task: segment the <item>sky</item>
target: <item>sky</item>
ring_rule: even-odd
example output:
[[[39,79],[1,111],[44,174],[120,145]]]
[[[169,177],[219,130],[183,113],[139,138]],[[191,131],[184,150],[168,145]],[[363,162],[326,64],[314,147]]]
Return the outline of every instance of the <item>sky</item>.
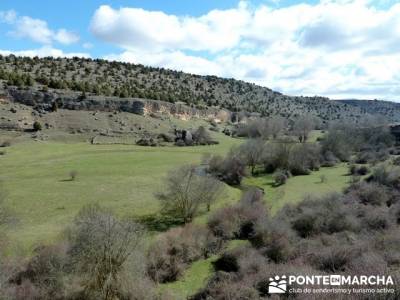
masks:
[[[0,0],[0,54],[6,55],[11,53],[24,56],[76,56],[107,59],[167,68],[202,75],[214,75],[248,81],[291,95],[324,96],[334,99],[354,98],[363,99],[379,99],[400,101],[400,2],[392,0],[312,0],[308,1],[288,0],[205,0],[199,1],[175,0],[92,0],[88,1],[68,0]]]

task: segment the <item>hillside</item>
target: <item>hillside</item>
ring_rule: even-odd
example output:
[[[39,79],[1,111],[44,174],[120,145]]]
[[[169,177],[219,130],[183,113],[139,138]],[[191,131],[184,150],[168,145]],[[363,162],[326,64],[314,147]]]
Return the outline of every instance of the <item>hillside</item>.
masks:
[[[158,68],[154,68],[131,64],[78,58],[69,59],[65,58],[26,58],[11,56],[0,56],[0,80],[4,94],[10,86],[46,92],[55,90],[63,93],[72,92],[70,96],[77,101],[91,96],[107,97],[108,101],[118,101],[122,98],[134,98],[160,100],[173,103],[182,102],[190,106],[198,108],[210,107],[223,108],[234,112],[243,111],[259,113],[264,116],[280,115],[287,118],[294,118],[299,115],[310,114],[317,116],[324,120],[331,120],[347,118],[356,119],[365,113],[360,107],[337,101],[332,101],[326,98],[318,97],[287,96],[267,88],[237,80],[220,78],[213,76],[200,76]]]
[[[391,120],[396,122],[400,121],[400,103],[393,102],[389,101],[375,100],[367,100],[347,99],[345,100],[338,100],[341,102],[351,106],[359,108],[364,112],[371,114],[381,114],[388,117]]]

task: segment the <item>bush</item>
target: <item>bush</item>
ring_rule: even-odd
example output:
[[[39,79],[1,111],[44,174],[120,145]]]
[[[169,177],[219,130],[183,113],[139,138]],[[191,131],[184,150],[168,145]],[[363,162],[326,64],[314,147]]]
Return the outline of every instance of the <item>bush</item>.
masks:
[[[276,220],[271,220],[265,219],[262,221],[257,223],[254,236],[250,238],[250,241],[255,248],[261,248],[265,255],[273,261],[277,263],[287,261],[294,253],[295,248],[293,243],[296,238],[289,226],[283,222]]]
[[[319,251],[315,253],[311,257],[312,262],[319,270],[331,273],[341,272],[345,272],[348,268],[349,264],[357,257],[359,256],[361,252],[359,249],[355,249],[348,246],[337,245],[324,248]]]
[[[352,175],[364,176],[370,172],[369,168],[366,166],[359,166],[352,164],[349,168],[349,173]]]
[[[0,147],[10,147],[11,145],[11,141],[7,140],[5,142],[4,140],[1,144],[0,142]]]
[[[279,170],[275,172],[273,176],[274,180],[274,182],[275,186],[280,186],[286,184],[288,178],[287,171],[281,170]]]
[[[63,296],[64,283],[63,279],[67,262],[67,249],[66,245],[60,244],[61,245],[49,246],[41,246],[35,249],[34,255],[25,268],[16,274],[10,279],[10,283],[16,286],[18,290],[25,289],[24,285],[29,285],[31,290],[29,293],[37,294],[39,299],[55,299]]]
[[[305,238],[323,233],[330,234],[343,231],[350,231],[357,232],[359,229],[359,224],[352,215],[353,211],[346,207],[342,198],[337,194],[332,194],[319,199],[308,198],[293,208],[288,207],[283,210],[281,215],[290,220],[293,229],[297,232],[300,237]]]
[[[400,157],[396,157],[393,161],[393,165],[398,166],[400,166]]]
[[[389,202],[390,198],[387,192],[387,188],[381,185],[376,183],[372,183],[360,182],[361,183],[354,184],[347,189],[347,197],[349,200],[352,196],[355,201],[356,201],[366,205],[372,205],[376,206],[385,205]]]
[[[208,226],[215,236],[219,237],[226,240],[237,238],[243,239],[251,237],[254,233],[254,225],[260,220],[264,219],[267,215],[266,209],[262,203],[262,193],[258,190],[254,189],[245,193],[239,203],[234,206],[230,206],[220,209],[209,218],[208,222]]]
[[[42,130],[42,126],[40,122],[36,121],[33,123],[33,130],[36,131],[40,131]]]
[[[148,254],[147,272],[154,281],[159,283],[172,282],[177,280],[190,263],[201,258],[205,258],[215,253],[222,247],[222,243],[217,239],[204,227],[189,224],[184,227],[172,229],[160,236],[150,247]]]
[[[235,149],[231,149],[231,150],[225,158],[223,158],[220,156],[212,156],[208,163],[208,167],[207,171],[224,182],[230,185],[240,185],[241,182],[246,173],[246,166],[242,160],[239,156]]]
[[[299,175],[308,175],[314,170],[318,170],[320,166],[320,149],[312,144],[301,144],[295,146],[290,149],[288,160],[288,169],[292,175],[296,176]]]
[[[373,169],[371,176],[366,180],[370,182],[375,182],[379,183],[379,184],[398,189],[400,188],[400,169],[397,167],[391,167],[384,164],[380,164],[380,165]]]
[[[74,181],[76,178],[78,174],[79,173],[75,170],[71,170],[73,171],[70,171],[69,176],[71,181]]]
[[[239,268],[238,260],[236,256],[230,253],[223,253],[213,264],[215,271],[234,272],[238,272]]]

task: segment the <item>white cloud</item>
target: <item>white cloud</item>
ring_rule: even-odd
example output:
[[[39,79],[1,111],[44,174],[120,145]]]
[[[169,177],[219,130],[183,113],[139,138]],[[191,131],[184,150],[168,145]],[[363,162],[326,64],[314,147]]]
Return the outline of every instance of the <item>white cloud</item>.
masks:
[[[34,56],[42,57],[46,57],[50,56],[55,57],[69,57],[67,58],[76,57],[80,57],[89,58],[90,54],[89,53],[69,52],[64,52],[63,50],[51,47],[52,46],[45,46],[37,49],[25,50],[18,51],[6,50],[4,50],[0,49],[0,55],[8,55],[13,54],[17,56],[21,56],[36,57]]]
[[[17,16],[16,12],[14,10],[10,10],[8,11],[0,11],[0,21],[5,23],[12,24],[15,20]]]
[[[75,43],[79,41],[79,36],[76,34],[72,32],[70,32],[64,29],[59,29],[54,36],[54,40],[58,41],[59,43],[67,45],[70,44]]]
[[[91,26],[92,33],[97,37],[108,42],[116,44],[126,49],[178,50],[177,49],[220,51],[236,46],[240,39],[241,32],[249,21],[250,14],[244,5],[242,5],[235,9],[225,10],[214,10],[198,18],[190,17],[180,17],[173,15],[168,15],[159,11],[148,11],[138,8],[122,8],[116,10],[107,5],[103,5],[97,9],[92,19]]]
[[[106,56],[107,58],[175,69],[198,74],[210,74],[246,80],[276,89],[289,94],[318,95],[337,97],[361,97],[399,99],[400,65],[400,4],[394,4],[385,10],[374,7],[370,0],[322,0],[317,5],[299,4],[281,8],[264,5],[253,7],[242,1],[237,8],[226,10],[214,10],[202,16],[197,17],[169,15],[163,12],[148,11],[136,8],[126,8],[114,9],[109,6],[100,6],[94,14],[91,24],[91,31],[97,38],[123,48],[123,53]]]
[[[76,43],[79,39],[78,35],[65,29],[53,30],[49,28],[47,22],[40,19],[35,19],[28,16],[23,16],[19,17],[15,11],[12,10],[4,12],[0,12],[0,21],[9,24],[14,28],[7,34],[16,38],[26,38],[38,43],[49,45],[56,42],[66,45]]]

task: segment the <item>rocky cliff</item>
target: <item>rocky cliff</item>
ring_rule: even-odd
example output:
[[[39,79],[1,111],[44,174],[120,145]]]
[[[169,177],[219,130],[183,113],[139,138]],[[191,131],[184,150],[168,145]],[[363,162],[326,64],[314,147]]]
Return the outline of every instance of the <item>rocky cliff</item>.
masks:
[[[54,110],[55,107],[63,109],[72,110],[98,111],[109,112],[115,111],[126,112],[141,115],[161,114],[172,115],[175,117],[186,120],[193,118],[213,119],[218,122],[230,120],[232,115],[228,110],[220,109],[212,107],[201,109],[189,106],[182,103],[171,103],[163,101],[146,99],[132,98],[120,98],[114,97],[92,96],[83,97],[78,93],[53,90],[49,91],[43,91],[32,89],[19,89],[14,87],[10,87],[2,91],[2,98],[12,102],[18,103],[33,107],[37,110],[44,112]]]

